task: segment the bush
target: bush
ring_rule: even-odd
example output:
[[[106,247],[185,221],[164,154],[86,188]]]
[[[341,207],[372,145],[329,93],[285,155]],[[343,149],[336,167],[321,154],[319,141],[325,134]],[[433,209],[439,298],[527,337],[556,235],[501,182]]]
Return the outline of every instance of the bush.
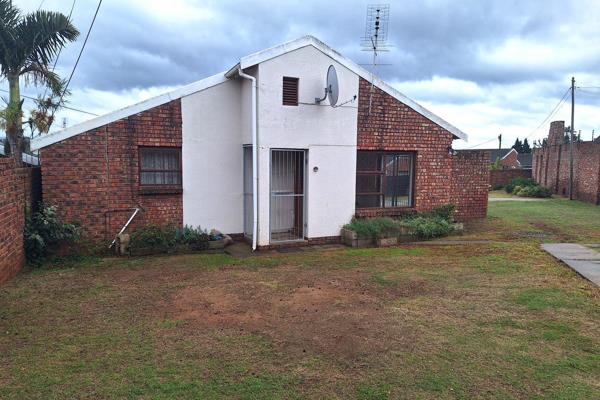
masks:
[[[452,222],[454,219],[453,217],[456,206],[453,204],[447,204],[445,205],[439,206],[433,209],[430,213],[426,213],[435,218],[440,218],[448,222]],[[420,215],[425,215],[424,213]]]
[[[449,235],[453,230],[453,226],[449,220],[439,217],[419,215],[402,222],[407,226],[413,229],[416,237],[427,239]]]
[[[40,265],[56,247],[63,243],[71,243],[79,236],[79,228],[74,224],[66,224],[61,222],[57,214],[57,206],[51,206],[45,207],[41,206],[39,211],[27,218],[24,229],[24,244],[26,257],[28,262],[33,265]]]
[[[519,186],[523,187],[528,186],[535,186],[536,184],[533,179],[529,178],[517,177],[513,179],[505,186],[505,191],[510,194],[513,193],[515,187]]]
[[[514,194],[521,197],[547,198],[551,197],[551,193],[550,189],[537,185],[533,185],[535,186],[515,187]]]
[[[354,219],[348,224],[344,225],[343,229],[347,229],[357,233],[358,237],[363,238],[367,238],[393,234],[399,231],[399,222],[387,217],[376,217],[374,218],[368,218]]]
[[[152,225],[138,229],[131,234],[130,241],[130,250],[137,251],[146,250],[152,253],[166,253],[172,251],[179,245],[187,245],[193,250],[202,250],[208,248],[208,244],[210,237],[206,232],[199,227],[195,228],[188,226],[179,229],[171,225],[163,226],[159,226]]]

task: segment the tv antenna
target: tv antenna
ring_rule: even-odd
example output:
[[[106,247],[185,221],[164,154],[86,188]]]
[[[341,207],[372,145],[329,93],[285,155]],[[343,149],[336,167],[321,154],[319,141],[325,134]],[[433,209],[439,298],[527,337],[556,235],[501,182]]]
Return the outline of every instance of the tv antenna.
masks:
[[[374,84],[375,72],[378,64],[377,59],[380,52],[390,51],[387,43],[390,5],[388,4],[371,4],[367,6],[365,34],[361,42],[362,50],[372,52],[372,63],[371,72],[372,76],[370,89],[368,115],[370,115],[372,104],[372,97],[374,89]]]

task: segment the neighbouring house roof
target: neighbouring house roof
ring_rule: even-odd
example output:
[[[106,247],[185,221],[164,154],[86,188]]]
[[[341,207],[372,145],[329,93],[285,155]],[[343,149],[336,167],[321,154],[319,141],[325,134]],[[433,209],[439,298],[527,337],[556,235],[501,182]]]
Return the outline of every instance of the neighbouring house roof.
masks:
[[[141,102],[53,133],[38,137],[31,142],[31,149],[36,150],[79,134],[127,117],[168,102],[208,88],[227,81],[227,73],[239,67],[244,69],[306,46],[313,46],[339,63],[425,117],[453,134],[455,138],[468,140],[468,135],[420,105],[351,60],[345,57],[321,41],[312,36],[303,36],[303,37],[242,57],[239,62],[231,69],[182,87],[173,91]]]
[[[532,166],[532,153],[519,153],[518,156],[518,160],[522,168],[531,168]]]
[[[481,149],[481,151],[484,151],[489,152],[490,156],[490,163],[494,163],[498,159],[502,159],[512,150],[514,150],[512,148],[508,148],[506,149]]]

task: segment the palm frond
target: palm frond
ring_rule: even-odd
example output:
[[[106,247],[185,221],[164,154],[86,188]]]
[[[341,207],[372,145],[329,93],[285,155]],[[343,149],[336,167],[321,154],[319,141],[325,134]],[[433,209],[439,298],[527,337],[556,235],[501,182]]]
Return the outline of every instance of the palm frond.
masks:
[[[21,15],[19,9],[13,6],[11,0],[0,0],[0,66],[2,74],[5,75],[10,69],[16,66],[13,64],[18,64],[14,58],[14,50],[16,43],[16,27],[21,19]]]
[[[29,63],[47,67],[63,46],[69,41],[75,41],[80,32],[74,27],[69,19],[63,13],[39,10],[25,16],[16,27],[17,35],[22,46],[19,46],[25,58]]]
[[[31,63],[22,70],[22,75],[25,79],[25,83],[32,83],[35,85],[45,85],[50,89],[53,95],[61,96],[64,90],[65,85],[65,81],[61,79],[58,75],[47,67],[36,63]]]

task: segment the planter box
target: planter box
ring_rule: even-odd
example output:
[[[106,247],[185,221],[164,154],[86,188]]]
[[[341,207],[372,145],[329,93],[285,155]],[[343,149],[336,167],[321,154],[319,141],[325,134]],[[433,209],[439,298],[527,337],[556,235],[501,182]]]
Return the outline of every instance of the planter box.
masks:
[[[356,232],[342,228],[341,232],[342,240],[347,246],[356,247],[370,247],[373,243],[373,238],[359,238]]]

